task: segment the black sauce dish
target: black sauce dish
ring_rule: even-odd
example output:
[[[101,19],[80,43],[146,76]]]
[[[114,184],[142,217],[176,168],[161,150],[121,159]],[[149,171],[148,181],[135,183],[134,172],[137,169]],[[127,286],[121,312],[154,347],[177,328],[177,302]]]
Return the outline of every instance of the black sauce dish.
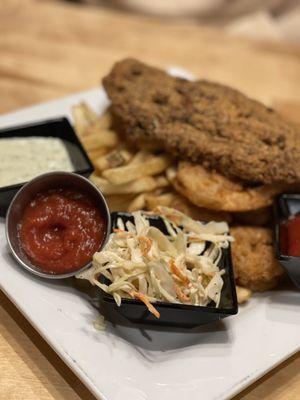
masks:
[[[275,229],[275,251],[276,257],[279,262],[285,270],[296,287],[300,290],[300,257],[296,256],[292,256],[288,255],[283,247],[282,243],[283,243],[281,236],[281,225],[291,217],[296,215],[300,213],[300,194],[282,194],[276,198],[274,205]]]
[[[20,137],[24,138],[29,137],[53,137],[61,139],[66,147],[74,167],[74,173],[87,177],[93,172],[93,167],[86,153],[68,119],[63,117],[63,118],[50,119],[45,121],[12,127],[0,130],[0,138],[11,138]],[[8,208],[13,198],[19,190],[26,182],[20,183],[4,187],[0,187],[0,216],[5,216]]]
[[[230,247],[223,251],[223,256],[220,263],[220,267],[225,269],[225,274],[223,275],[224,283],[221,296],[221,301],[218,308],[212,303],[207,306],[198,306],[160,302],[155,302],[155,307],[160,313],[159,320],[150,313],[142,302],[134,299],[122,299],[121,305],[117,306],[113,297],[101,290],[99,294],[100,310],[108,320],[116,320],[118,313],[127,320],[133,323],[171,327],[178,327],[189,328],[214,322],[238,313],[238,308],[233,269],[231,257]],[[118,218],[122,219],[125,224],[128,221],[133,222],[133,217],[130,213],[113,212],[111,215],[111,225],[112,229],[116,227]],[[151,225],[156,227],[166,234],[167,232],[163,220],[158,216],[150,216],[148,218]],[[101,276],[100,281],[104,283],[108,283],[105,277]]]

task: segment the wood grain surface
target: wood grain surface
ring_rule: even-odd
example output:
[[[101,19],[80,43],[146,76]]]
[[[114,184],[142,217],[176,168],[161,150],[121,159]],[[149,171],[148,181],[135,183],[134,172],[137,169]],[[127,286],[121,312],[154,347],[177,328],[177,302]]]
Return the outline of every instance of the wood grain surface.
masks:
[[[163,67],[179,65],[199,76],[229,84],[266,103],[274,106],[293,121],[300,123],[300,49],[292,46],[253,42],[227,36],[220,32],[201,27],[195,22],[149,17],[106,9],[79,6],[52,1],[22,0],[0,0],[0,114],[36,103],[45,101],[99,85],[101,77],[109,70],[113,62],[127,56],[135,56],[147,62]],[[2,292],[0,298],[0,399],[26,400],[37,399],[42,400],[79,399],[87,400],[95,399],[18,311]],[[241,400],[292,400],[300,398],[300,356],[299,353],[278,367],[235,398]]]

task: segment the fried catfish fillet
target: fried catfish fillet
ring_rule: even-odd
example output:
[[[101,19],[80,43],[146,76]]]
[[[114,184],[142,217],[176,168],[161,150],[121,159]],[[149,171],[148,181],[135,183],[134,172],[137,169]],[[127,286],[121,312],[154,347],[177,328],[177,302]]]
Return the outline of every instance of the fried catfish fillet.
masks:
[[[276,287],[284,272],[282,268],[275,258],[273,243],[272,230],[267,228],[240,226],[242,227],[232,227],[229,232],[235,239],[231,246],[232,252],[232,257],[236,280],[238,285],[248,288],[253,291],[265,291]]]
[[[295,128],[279,116],[275,111],[227,86],[204,80],[192,81],[172,77],[162,70],[148,66],[134,59],[126,59],[115,64],[112,70],[103,80],[103,84],[112,104],[112,111],[122,132],[133,142],[139,144],[155,145],[186,160],[203,163],[207,167],[216,169],[226,176],[235,177],[245,181],[269,184],[281,182],[292,183],[300,180],[300,135]]]

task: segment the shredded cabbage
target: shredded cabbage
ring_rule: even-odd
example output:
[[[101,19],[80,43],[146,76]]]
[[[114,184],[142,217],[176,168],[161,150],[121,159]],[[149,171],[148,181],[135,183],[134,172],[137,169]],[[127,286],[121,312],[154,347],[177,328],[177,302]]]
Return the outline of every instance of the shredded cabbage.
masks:
[[[117,226],[111,234],[108,243],[102,251],[94,254],[92,267],[78,275],[77,278],[86,279],[114,297],[117,305],[121,304],[122,298],[134,298],[144,302],[150,312],[159,318],[159,313],[152,303],[160,301],[201,306],[205,306],[212,302],[218,307],[220,302],[224,270],[219,270],[219,264],[222,254],[222,249],[226,248],[233,239],[228,232],[228,225],[224,222],[212,222],[205,224],[194,220],[179,211],[165,207],[158,207],[154,214],[161,216],[165,224],[167,235],[163,234],[159,229],[150,225],[147,216],[153,214],[139,211],[133,213],[134,219],[134,224],[130,222],[125,223],[119,218],[117,222]],[[99,275],[104,275],[107,280],[106,284],[99,282]]]

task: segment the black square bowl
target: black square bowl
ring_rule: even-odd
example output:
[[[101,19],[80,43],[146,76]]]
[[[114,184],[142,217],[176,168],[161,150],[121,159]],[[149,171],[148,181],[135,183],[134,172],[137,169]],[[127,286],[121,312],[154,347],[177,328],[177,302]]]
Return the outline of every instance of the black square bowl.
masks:
[[[275,251],[276,257],[291,279],[298,289],[300,289],[300,257],[292,256],[285,254],[281,244],[282,243],[281,232],[281,224],[292,216],[296,215],[300,213],[300,194],[282,194],[276,198],[274,205],[275,227]]]
[[[151,314],[142,302],[134,299],[122,299],[121,305],[117,306],[113,297],[103,291],[100,291],[100,307],[106,318],[115,321],[117,313],[131,322],[136,323],[173,327],[193,327],[213,322],[238,313],[238,308],[230,248],[223,250],[223,256],[220,263],[220,267],[225,269],[225,274],[223,275],[224,285],[222,291],[220,305],[217,309],[214,305],[213,302],[207,306],[198,306],[168,303],[159,301],[154,304],[156,309],[160,312],[160,318],[158,319]],[[115,212],[111,214],[112,229],[116,227],[117,221],[119,217],[125,222],[129,221],[133,222],[133,216],[128,213],[121,213]],[[148,218],[151,225],[156,227],[166,234],[167,232],[164,223],[160,217],[154,216],[149,216]],[[101,275],[100,281],[104,283],[108,283],[107,279]]]
[[[74,167],[74,172],[87,177],[93,172],[93,167],[73,128],[67,118],[59,118],[55,119],[51,119],[36,123],[32,123],[15,127],[12,127],[0,130],[0,145],[1,143],[1,138],[11,138],[20,137],[24,138],[29,137],[52,137],[59,138],[64,142]],[[13,197],[26,182],[16,184],[4,187],[0,187],[0,216],[5,216],[6,212]]]

